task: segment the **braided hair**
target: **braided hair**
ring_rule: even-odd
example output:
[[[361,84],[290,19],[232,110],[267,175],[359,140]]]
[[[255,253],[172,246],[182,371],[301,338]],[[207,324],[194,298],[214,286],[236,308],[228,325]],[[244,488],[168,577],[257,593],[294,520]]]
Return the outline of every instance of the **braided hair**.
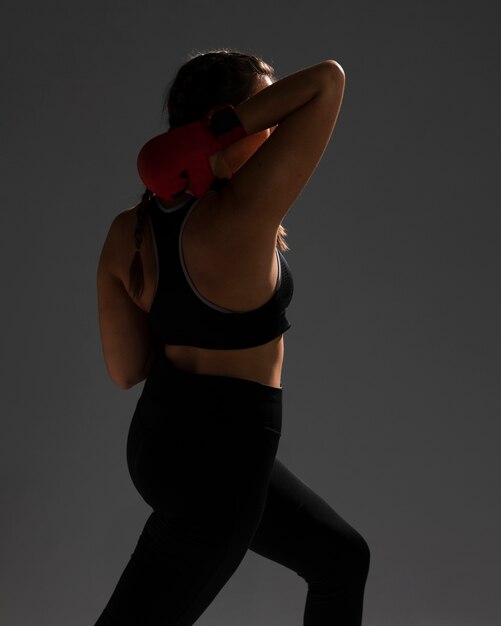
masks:
[[[142,295],[144,287],[144,279],[143,266],[140,251],[142,241],[144,226],[153,193],[146,187],[141,200],[135,209],[136,213],[136,226],[134,234],[135,244],[135,251],[129,272],[129,291],[133,293],[136,298]]]
[[[260,57],[227,48],[222,48],[203,52],[196,52],[190,55],[188,59],[178,70],[176,75],[167,87],[161,114],[167,116],[167,121],[170,128],[181,126],[201,118],[213,107],[230,104],[236,107],[251,96],[255,89],[257,80],[261,75],[275,79],[274,69]],[[144,287],[144,274],[140,251],[144,226],[153,195],[152,191],[146,187],[140,201],[136,206],[135,252],[129,271],[129,290],[137,299],[142,295]],[[280,224],[277,235],[277,244],[282,252],[290,249],[285,241],[286,229]],[[216,186],[223,185],[225,181],[216,181]]]

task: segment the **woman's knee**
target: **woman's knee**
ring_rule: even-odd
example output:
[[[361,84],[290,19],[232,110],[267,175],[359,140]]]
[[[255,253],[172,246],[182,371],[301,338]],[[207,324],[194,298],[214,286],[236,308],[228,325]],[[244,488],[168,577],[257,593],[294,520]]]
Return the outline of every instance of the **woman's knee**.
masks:
[[[358,536],[357,543],[357,548],[356,552],[360,571],[365,575],[367,575],[369,569],[370,563],[370,556],[371,558],[370,548],[365,538],[357,532]]]
[[[342,561],[347,572],[355,577],[365,581],[368,574],[370,563],[370,549],[368,543],[362,535],[357,531],[353,529],[346,540],[343,544],[340,552]]]
[[[370,548],[364,537],[351,526],[349,532],[344,532],[340,535],[339,531],[335,531],[322,537],[317,537],[315,561],[316,565],[314,574],[316,578],[320,576],[330,579],[335,578],[345,581],[349,578],[358,581],[365,581],[368,575],[370,560]]]

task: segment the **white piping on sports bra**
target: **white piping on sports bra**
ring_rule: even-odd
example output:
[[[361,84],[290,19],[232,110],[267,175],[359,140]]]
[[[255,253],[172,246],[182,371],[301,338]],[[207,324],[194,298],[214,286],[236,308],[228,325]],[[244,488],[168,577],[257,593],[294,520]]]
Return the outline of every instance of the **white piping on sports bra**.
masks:
[[[186,200],[179,204],[173,207],[167,208],[163,206],[159,200],[158,196],[155,195],[154,198],[157,205],[162,212],[166,213],[170,213],[180,209],[181,208],[191,201],[191,199],[186,201]]]
[[[222,307],[210,301],[197,291],[189,275],[184,262],[181,243],[183,230],[188,217],[193,209],[199,203],[200,197],[189,209],[186,214],[181,225],[178,240],[178,244],[179,258],[184,275],[194,294],[203,302],[210,307],[222,313],[240,313]],[[153,299],[155,298],[158,286],[159,278],[159,267],[158,252],[152,224],[150,219],[150,226],[152,234],[152,238],[155,251],[157,272],[157,279]],[[272,298],[280,287],[281,279],[281,264],[277,246],[275,250],[278,266],[278,273],[276,285],[274,292]],[[163,212],[169,213],[178,210],[187,204],[186,201],[179,205],[168,209],[161,204],[155,195],[156,203]]]

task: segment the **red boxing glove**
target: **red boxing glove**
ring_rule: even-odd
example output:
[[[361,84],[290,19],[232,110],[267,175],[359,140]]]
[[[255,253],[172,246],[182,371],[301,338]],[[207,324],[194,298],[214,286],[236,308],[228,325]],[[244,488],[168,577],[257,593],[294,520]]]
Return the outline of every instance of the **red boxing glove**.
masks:
[[[176,128],[171,129],[149,140],[140,150],[137,160],[137,167],[140,177],[148,189],[160,197],[169,200],[174,200],[185,191],[197,197],[202,197],[210,188],[215,178],[209,160],[212,155],[248,135],[234,111],[233,105],[226,105],[225,107],[204,118]]]

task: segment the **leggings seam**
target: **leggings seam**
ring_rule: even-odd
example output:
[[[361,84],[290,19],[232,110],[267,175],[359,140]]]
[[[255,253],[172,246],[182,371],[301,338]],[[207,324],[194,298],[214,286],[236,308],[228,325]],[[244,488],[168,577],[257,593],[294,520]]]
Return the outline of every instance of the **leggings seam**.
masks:
[[[275,429],[268,426],[263,426],[263,428],[271,431],[279,435],[281,435],[281,432]]]

